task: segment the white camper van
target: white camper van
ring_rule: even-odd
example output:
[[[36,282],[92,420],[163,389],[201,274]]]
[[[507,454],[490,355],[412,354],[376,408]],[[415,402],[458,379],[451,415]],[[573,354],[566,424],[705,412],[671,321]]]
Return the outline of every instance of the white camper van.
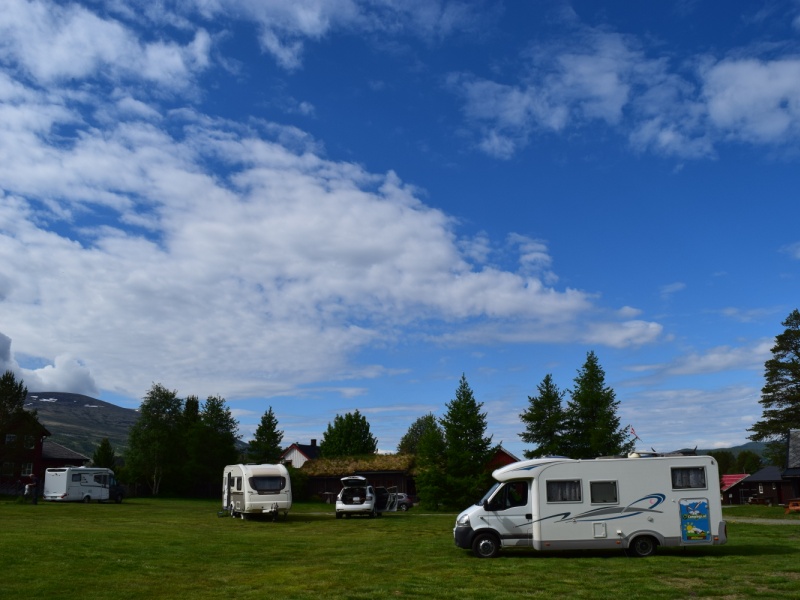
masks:
[[[50,501],[75,501],[90,502],[94,500],[102,502],[112,500],[117,503],[121,503],[123,496],[122,488],[116,481],[114,473],[111,469],[105,468],[81,467],[64,467],[62,468],[48,468],[45,472],[43,499]]]
[[[291,484],[289,475],[285,466],[281,464],[238,464],[225,466],[223,474],[222,507],[233,517],[245,518],[259,515],[268,516],[274,519],[280,515],[287,516],[292,503]]]
[[[495,557],[502,547],[532,547],[537,550],[593,549],[620,548],[634,556],[647,556],[654,553],[658,546],[691,546],[724,544],[727,540],[726,522],[722,519],[718,467],[711,456],[657,455],[632,454],[627,458],[605,458],[578,460],[556,457],[520,461],[495,470],[492,475],[497,482],[478,503],[462,512],[457,518],[453,537],[458,547],[472,550],[476,556],[486,558]]]

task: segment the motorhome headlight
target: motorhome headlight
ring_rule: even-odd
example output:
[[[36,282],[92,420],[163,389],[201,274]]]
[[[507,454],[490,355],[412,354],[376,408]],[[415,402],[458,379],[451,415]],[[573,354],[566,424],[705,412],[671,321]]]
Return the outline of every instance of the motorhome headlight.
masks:
[[[469,515],[467,514],[461,514],[457,519],[456,525],[459,527],[468,527],[470,526],[470,522]]]

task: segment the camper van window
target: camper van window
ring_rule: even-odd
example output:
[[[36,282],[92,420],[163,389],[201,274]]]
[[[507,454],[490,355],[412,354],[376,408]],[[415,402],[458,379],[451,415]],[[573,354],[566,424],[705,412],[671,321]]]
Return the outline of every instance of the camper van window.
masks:
[[[98,474],[94,475],[94,483],[98,484],[102,486],[107,486],[107,475],[103,474]]]
[[[285,487],[285,478],[278,476],[257,476],[249,478],[249,483],[251,488],[259,492],[266,493],[277,493]]]
[[[672,485],[673,489],[703,489],[707,488],[705,472],[704,467],[685,467],[681,468],[672,468]]]
[[[564,480],[562,481],[547,481],[546,485],[547,499],[548,502],[581,502],[581,480]]]
[[[590,489],[591,503],[596,504],[614,504],[618,502],[617,489],[617,481],[596,481],[594,482],[590,482]]]
[[[71,481],[73,482],[80,483],[81,481],[81,475],[78,473],[73,473],[71,476]]]

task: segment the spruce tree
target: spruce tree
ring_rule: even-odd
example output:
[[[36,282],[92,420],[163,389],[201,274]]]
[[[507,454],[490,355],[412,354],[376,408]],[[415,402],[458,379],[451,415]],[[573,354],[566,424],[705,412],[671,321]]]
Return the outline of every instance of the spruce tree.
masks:
[[[253,462],[261,464],[274,464],[278,462],[282,453],[282,442],[284,435],[284,431],[278,429],[278,422],[271,405],[262,417],[258,426],[255,431],[254,438],[249,442],[248,449],[248,457]]]
[[[487,425],[486,413],[480,411],[483,404],[476,401],[463,373],[455,397],[447,406],[447,412],[440,422],[444,433],[445,447],[445,490],[443,496],[444,504],[450,507],[463,507],[478,500],[485,491],[491,478],[487,471],[487,465],[492,451],[491,436],[485,437]]]
[[[763,386],[760,403],[763,407],[762,418],[749,429],[753,432],[748,438],[754,441],[767,441],[767,449],[765,453],[772,462],[779,466],[785,466],[787,453],[788,435],[790,429],[800,429],[800,311],[794,309],[782,324],[786,329],[775,338],[775,344],[771,350],[773,357],[765,362],[765,385]]]
[[[616,413],[619,403],[616,399],[614,390],[605,384],[605,374],[594,352],[590,351],[582,368],[574,380],[575,386],[571,391],[571,398],[567,407],[567,430],[565,449],[571,458],[582,459],[613,455],[626,454],[634,449],[634,440],[626,441],[629,436],[626,428],[620,428],[620,420]]]
[[[533,458],[542,456],[563,454],[565,449],[563,436],[564,432],[566,415],[562,402],[564,395],[553,381],[551,374],[547,374],[538,387],[538,396],[528,397],[529,403],[529,408],[520,414],[520,419],[527,429],[518,435],[524,442],[535,445],[535,449],[523,451],[525,458]]]

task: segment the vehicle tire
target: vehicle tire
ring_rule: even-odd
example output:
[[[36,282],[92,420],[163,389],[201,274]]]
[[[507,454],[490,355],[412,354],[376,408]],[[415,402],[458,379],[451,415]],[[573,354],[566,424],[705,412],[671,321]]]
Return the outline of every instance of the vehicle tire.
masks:
[[[399,507],[401,511],[406,512],[408,510],[408,506],[404,504],[403,505],[399,505],[401,506]]]
[[[88,495],[83,498],[83,502],[88,504],[89,503],[91,502],[91,496],[88,496]]]
[[[474,537],[472,544],[473,553],[479,558],[495,558],[498,554],[500,550],[500,542],[496,535],[491,533],[479,533]]]
[[[121,504],[123,499],[121,495],[116,495],[114,501],[116,502],[114,503]]]
[[[336,519],[341,519],[343,517],[343,513],[339,512],[336,512],[335,515]]]
[[[653,555],[655,552],[658,544],[656,539],[651,536],[643,535],[644,536],[639,536],[633,539],[627,550],[627,555],[635,557],[645,557]]]

